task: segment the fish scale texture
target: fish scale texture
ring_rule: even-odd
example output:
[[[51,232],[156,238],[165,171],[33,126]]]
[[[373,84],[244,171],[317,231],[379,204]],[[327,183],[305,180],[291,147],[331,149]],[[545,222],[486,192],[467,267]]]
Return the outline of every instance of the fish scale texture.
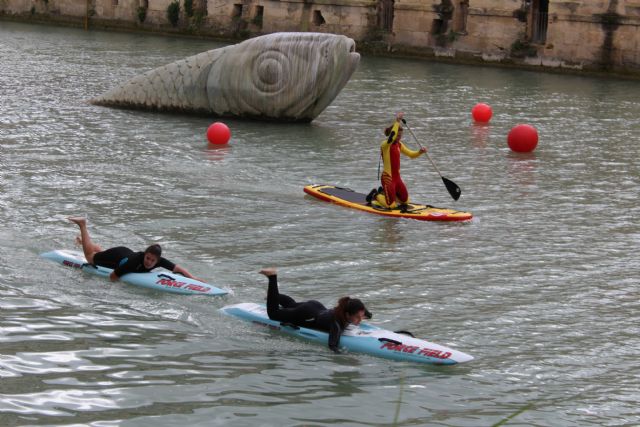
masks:
[[[207,66],[207,58],[210,64],[211,55],[209,51],[174,63],[169,64],[133,78],[127,82],[112,89],[94,100],[95,103],[108,105],[113,104],[125,106],[140,107],[144,106],[153,109],[181,109],[202,108],[202,105],[194,104],[192,94],[199,75],[201,75],[203,68]]]

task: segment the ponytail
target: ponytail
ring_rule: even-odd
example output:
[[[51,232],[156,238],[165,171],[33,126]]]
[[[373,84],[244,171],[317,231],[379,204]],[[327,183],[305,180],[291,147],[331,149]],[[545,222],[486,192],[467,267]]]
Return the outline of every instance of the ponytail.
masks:
[[[346,296],[339,299],[338,303],[334,310],[335,317],[338,322],[343,329],[348,323],[347,316],[355,314],[358,312],[363,310],[367,312],[366,308],[360,299],[353,298]]]

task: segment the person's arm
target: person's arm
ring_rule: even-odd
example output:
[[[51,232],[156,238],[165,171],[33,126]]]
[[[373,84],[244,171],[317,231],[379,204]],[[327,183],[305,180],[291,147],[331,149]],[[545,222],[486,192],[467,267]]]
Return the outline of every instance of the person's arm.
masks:
[[[402,143],[400,143],[400,148],[402,153],[407,156],[411,158],[416,158],[423,154],[424,153],[428,150],[424,147],[422,147],[418,150],[411,150],[408,148]]]
[[[198,281],[204,282],[203,280],[192,275],[189,271],[182,267],[166,259],[161,257],[156,267],[161,267],[173,272]]]
[[[192,279],[197,280],[201,282],[205,281],[192,275],[189,271],[182,267],[176,264],[172,271],[175,273],[177,273]]]
[[[336,353],[340,353],[339,347],[340,337],[342,333],[342,329],[337,321],[334,319],[331,324],[328,340],[328,346],[332,351]]]

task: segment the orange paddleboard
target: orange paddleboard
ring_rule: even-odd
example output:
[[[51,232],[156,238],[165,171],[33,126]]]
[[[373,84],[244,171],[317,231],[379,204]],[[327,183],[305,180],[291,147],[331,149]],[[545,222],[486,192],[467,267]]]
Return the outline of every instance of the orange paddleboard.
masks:
[[[327,185],[309,185],[304,187],[305,193],[322,200],[334,203],[343,206],[375,214],[393,217],[406,218],[427,221],[466,221],[471,219],[473,215],[469,212],[465,212],[452,209],[435,207],[428,205],[424,205],[409,203],[407,211],[403,212],[399,209],[388,209],[374,203],[369,205],[366,200],[366,194],[356,192],[350,189]]]

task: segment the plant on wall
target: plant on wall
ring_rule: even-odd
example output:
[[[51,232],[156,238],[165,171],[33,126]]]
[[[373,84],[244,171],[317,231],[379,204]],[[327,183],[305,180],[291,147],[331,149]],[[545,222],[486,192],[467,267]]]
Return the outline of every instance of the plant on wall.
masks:
[[[518,21],[523,22],[527,22],[527,20],[531,4],[531,2],[526,0],[524,0],[520,8],[514,10],[513,15]]]
[[[432,6],[434,10],[440,17],[440,19],[447,20],[453,19],[452,18],[454,10],[454,7],[451,0],[442,0],[440,4]]]
[[[205,11],[204,11],[200,9],[194,11],[193,22],[193,23],[196,27],[200,27],[202,24],[206,15]]]
[[[167,7],[167,17],[172,26],[176,27],[179,19],[180,7],[179,2],[176,0],[172,1]]]
[[[145,21],[147,12],[147,7],[143,6],[139,6],[137,9],[137,17],[140,23],[142,23]]]
[[[193,0],[184,0],[184,8],[186,16],[191,17],[194,15]]]
[[[533,57],[537,56],[537,48],[530,43],[522,33],[516,40],[512,43],[510,53],[513,58],[518,58]]]

